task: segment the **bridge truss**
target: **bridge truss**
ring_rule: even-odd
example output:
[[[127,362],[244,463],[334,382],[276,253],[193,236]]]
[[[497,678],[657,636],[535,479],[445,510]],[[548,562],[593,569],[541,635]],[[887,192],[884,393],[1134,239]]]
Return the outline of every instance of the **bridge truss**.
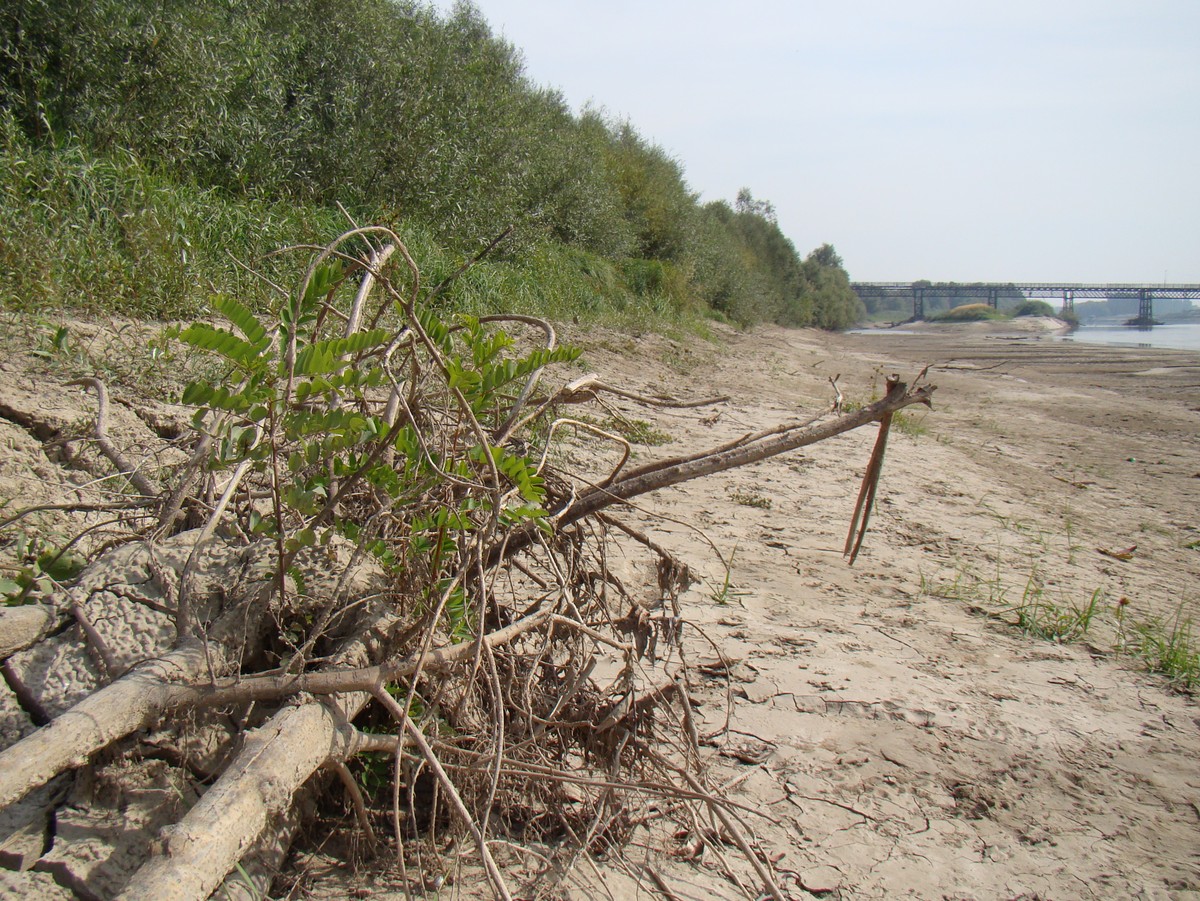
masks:
[[[1019,283],[979,283],[879,282],[853,282],[851,287],[862,300],[877,299],[911,298],[913,303],[913,319],[923,318],[925,301],[927,297],[980,298],[996,309],[1000,297],[1018,292],[1028,299],[1061,299],[1063,312],[1073,310],[1076,299],[1138,298],[1139,312],[1136,322],[1153,323],[1153,298],[1200,299],[1200,284],[1092,284],[1037,282]]]

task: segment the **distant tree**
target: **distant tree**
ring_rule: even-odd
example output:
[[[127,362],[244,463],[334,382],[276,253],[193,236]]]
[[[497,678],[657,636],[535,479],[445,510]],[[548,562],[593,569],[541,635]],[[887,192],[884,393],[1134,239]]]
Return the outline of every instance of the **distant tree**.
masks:
[[[594,109],[574,115],[560,94],[531,85],[517,48],[494,34],[475,3],[460,0],[445,14],[418,0],[194,0],[20,0],[0,11],[0,113],[40,153],[70,148],[90,159],[115,158],[233,203],[290,202],[332,210],[341,204],[358,219],[398,218],[428,230],[434,239],[459,251],[475,247],[513,224],[517,231],[500,253],[540,252],[546,242],[602,257],[636,294],[697,297],[739,323],[772,320],[790,325],[841,327],[857,305],[846,293],[843,263],[829,244],[802,260],[779,226],[775,205],[742,187],[733,203],[699,204],[678,161],[625,121],[612,121]]]
[[[622,199],[625,217],[636,237],[636,256],[677,262],[684,256],[696,207],[696,196],[687,187],[680,164],[664,150],[641,137],[629,121],[611,126],[611,137],[608,148],[608,172]]]
[[[736,211],[740,214],[748,214],[758,216],[773,224],[777,224],[777,216],[775,207],[771,202],[764,200],[756,200],[748,187],[743,187],[738,193],[735,204]]]
[[[806,259],[820,266],[844,270],[844,264],[842,259],[832,244],[826,243],[811,252]]]
[[[1027,300],[1022,303],[1014,310],[1013,314],[1015,317],[1036,316],[1041,316],[1054,317],[1057,313],[1050,304],[1041,300]]]
[[[803,269],[809,295],[813,320],[811,324],[827,329],[840,329],[850,327],[865,317],[866,311],[861,301],[851,287],[849,277],[833,245],[825,244],[810,253],[805,259]]]

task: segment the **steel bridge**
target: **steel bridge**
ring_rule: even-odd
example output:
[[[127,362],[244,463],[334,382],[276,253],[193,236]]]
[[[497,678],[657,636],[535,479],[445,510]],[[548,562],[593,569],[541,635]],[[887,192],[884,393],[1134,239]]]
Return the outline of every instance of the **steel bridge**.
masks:
[[[1200,284],[1092,284],[1037,282],[1016,283],[933,283],[921,281],[917,282],[852,282],[851,287],[861,299],[912,298],[914,319],[924,318],[925,299],[929,297],[984,298],[990,307],[996,308],[1000,298],[1018,292],[1027,299],[1061,299],[1063,312],[1073,310],[1076,299],[1138,298],[1139,314],[1134,323],[1153,324],[1153,298],[1200,299]]]

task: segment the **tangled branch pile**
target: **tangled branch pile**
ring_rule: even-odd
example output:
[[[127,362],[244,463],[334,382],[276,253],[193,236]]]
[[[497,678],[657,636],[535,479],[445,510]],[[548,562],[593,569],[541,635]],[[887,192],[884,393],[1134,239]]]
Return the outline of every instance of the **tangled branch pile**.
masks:
[[[631,468],[626,441],[565,410],[612,390],[592,375],[546,390],[546,368],[576,360],[547,322],[520,316],[442,319],[402,242],[384,228],[362,228],[315,253],[301,285],[269,323],[229,297],[213,303],[224,324],[193,323],[179,338],[222,362],[225,378],[190,384],[182,399],[196,409],[190,458],[166,472],[148,473],[131,464],[106,436],[104,384],[89,379],[101,402],[95,442],[130,483],[140,535],[24,611],[40,611],[3,650],[6,678],[45,724],[0,754],[0,809],[54,786],[75,768],[161,759],[188,775],[169,814],[146,818],[144,841],[121,852],[136,862],[132,879],[43,857],[40,866],[94,896],[198,898],[256,883],[265,891],[323,769],[338,776],[358,811],[366,842],[378,841],[350,763],[363,758],[391,766],[390,826],[400,866],[421,886],[446,867],[444,837],[468,837],[497,897],[511,897],[496,850],[529,844],[590,853],[618,852],[650,798],[705,811],[742,850],[766,892],[782,897],[733,810],[705,789],[675,600],[689,578],[687,567],[609,511],[635,496],[881,422],[881,440],[894,410],[929,401],[932,389],[892,384],[885,399],[852,413],[783,425],[707,451]],[[610,571],[606,554],[616,533],[656,560],[658,586],[643,597]],[[570,473],[556,451],[570,434],[612,445],[615,463],[599,474]],[[498,326],[517,327],[538,336],[523,349]],[[55,672],[73,666],[88,678],[64,689]]]

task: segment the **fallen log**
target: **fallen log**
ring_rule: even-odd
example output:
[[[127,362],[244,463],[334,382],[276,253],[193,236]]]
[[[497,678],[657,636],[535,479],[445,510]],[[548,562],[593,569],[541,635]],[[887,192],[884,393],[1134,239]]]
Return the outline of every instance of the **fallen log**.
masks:
[[[158,659],[145,662],[113,683],[88,696],[41,728],[0,752],[0,809],[10,804],[65,770],[84,766],[95,752],[132,733],[149,727],[158,720],[172,696],[173,679],[197,680],[203,676],[210,661],[220,664],[225,660],[222,648],[214,641],[205,646],[197,640]]]
[[[166,829],[159,849],[136,873],[118,898],[128,901],[152,898],[202,901],[210,896],[275,815],[290,806],[293,795],[318,767],[332,759],[345,759],[353,743],[353,730],[348,727],[345,713],[320,703],[310,703],[288,708],[247,736],[242,751],[217,781],[176,826]]]

